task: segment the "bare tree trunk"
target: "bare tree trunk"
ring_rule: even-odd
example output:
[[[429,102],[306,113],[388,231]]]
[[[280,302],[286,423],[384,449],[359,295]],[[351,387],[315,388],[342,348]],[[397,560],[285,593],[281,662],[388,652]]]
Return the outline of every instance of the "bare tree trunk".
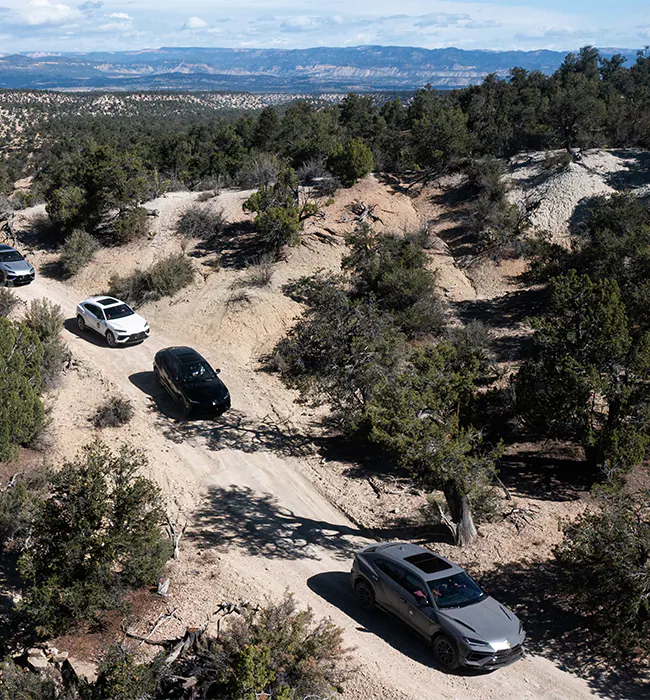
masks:
[[[452,520],[456,524],[455,537],[455,541],[458,546],[462,546],[471,544],[476,541],[478,534],[474,521],[468,496],[463,494],[454,486],[449,486],[444,492],[451,516]]]

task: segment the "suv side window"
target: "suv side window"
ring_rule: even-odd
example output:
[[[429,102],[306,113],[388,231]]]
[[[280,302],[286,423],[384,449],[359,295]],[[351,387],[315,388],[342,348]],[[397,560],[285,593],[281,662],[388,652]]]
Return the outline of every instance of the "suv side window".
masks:
[[[403,585],[402,581],[407,572],[397,565],[384,559],[376,560],[376,566],[391,579],[400,585]]]
[[[93,315],[93,316],[98,317],[98,308],[92,304],[85,304],[85,307],[87,311]]]
[[[414,595],[416,591],[420,591],[426,598],[426,588],[424,582],[409,572],[405,572],[405,575],[403,579],[400,583],[411,595]]]

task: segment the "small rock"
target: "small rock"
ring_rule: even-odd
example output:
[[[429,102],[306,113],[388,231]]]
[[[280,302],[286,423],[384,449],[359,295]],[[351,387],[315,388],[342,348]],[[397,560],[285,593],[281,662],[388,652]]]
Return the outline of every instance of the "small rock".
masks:
[[[37,655],[33,656],[29,655],[27,661],[27,665],[34,671],[39,673],[43,671],[48,668],[49,664],[48,660],[44,656],[39,656]]]
[[[45,658],[45,653],[43,649],[35,647],[34,647],[27,650],[27,655],[30,657],[40,657]]]
[[[52,647],[48,647],[46,650],[46,655],[50,656],[54,656],[58,654],[59,652],[58,648]]]
[[[57,654],[53,655],[52,660],[53,661],[57,663],[61,663],[66,660],[68,659],[69,653],[64,651],[65,652],[58,652]]]

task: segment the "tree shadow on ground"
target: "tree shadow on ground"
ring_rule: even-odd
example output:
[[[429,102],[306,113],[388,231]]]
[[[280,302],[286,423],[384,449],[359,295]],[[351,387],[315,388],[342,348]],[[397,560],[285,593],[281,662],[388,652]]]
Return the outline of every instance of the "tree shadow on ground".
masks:
[[[205,258],[217,254],[220,267],[239,269],[244,269],[266,252],[268,252],[260,242],[255,231],[252,221],[247,220],[231,223],[225,226],[222,232],[209,239],[200,242],[190,256],[197,258]]]
[[[527,634],[526,647],[528,651],[550,659],[562,669],[584,678],[597,696],[614,700],[640,700],[648,697],[648,679],[630,665],[621,665],[620,660],[607,662],[607,652],[602,646],[589,620],[571,613],[562,603],[562,596],[557,585],[562,573],[554,562],[532,564],[522,561],[500,565],[482,578],[481,582],[489,593],[512,609],[521,620]]]
[[[280,559],[320,559],[319,549],[324,549],[340,559],[347,561],[362,544],[346,538],[361,538],[381,541],[390,540],[430,541],[449,542],[448,530],[442,527],[438,536],[431,526],[415,527],[398,523],[394,527],[368,528],[342,524],[335,524],[298,515],[281,505],[275,496],[268,493],[260,494],[248,487],[233,484],[229,488],[211,487],[203,503],[193,515],[193,528],[189,536],[209,547],[226,548],[231,545],[237,545],[251,555]]]
[[[527,318],[544,309],[545,289],[534,288],[507,293],[497,298],[468,300],[452,303],[459,318],[465,323],[479,321],[495,332],[492,347],[498,361],[512,361],[522,359],[528,355],[530,351],[531,334],[525,331],[516,334],[512,333],[513,328],[524,324]]]
[[[617,190],[623,190],[640,187],[650,184],[650,153],[646,151],[631,151],[622,150],[618,151],[612,151],[612,154],[627,161],[628,163],[628,169],[615,172],[609,173],[607,177],[607,183],[613,188]]]
[[[428,644],[402,623],[388,614],[378,610],[369,614],[361,610],[354,596],[350,582],[350,574],[347,570],[321,573],[311,577],[307,582],[308,587],[321,598],[344,613],[356,622],[358,631],[378,636],[400,653],[423,665],[448,674],[470,677],[485,674],[471,669],[458,669],[451,672],[438,665]]]
[[[193,515],[193,527],[188,536],[208,546],[222,548],[234,545],[239,546],[251,555],[277,559],[320,559],[319,549],[324,549],[341,559],[349,559],[355,549],[354,544],[344,538],[350,536],[362,536],[362,532],[355,527],[335,524],[296,515],[293,511],[283,507],[272,494],[258,494],[248,487],[232,485],[228,488],[212,487],[202,505]]]
[[[500,478],[507,487],[520,495],[540,500],[567,501],[575,501],[583,497],[602,476],[593,466],[575,454],[562,455],[558,449],[557,455],[523,450],[503,457],[499,463]]]

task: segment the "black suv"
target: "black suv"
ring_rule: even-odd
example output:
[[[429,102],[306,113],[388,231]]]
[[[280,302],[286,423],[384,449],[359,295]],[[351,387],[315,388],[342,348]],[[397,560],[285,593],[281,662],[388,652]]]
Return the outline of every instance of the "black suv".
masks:
[[[230,395],[225,385],[218,377],[220,370],[214,370],[198,352],[188,347],[171,347],[156,352],[153,368],[156,379],[182,407],[185,418],[191,415],[204,415],[219,416],[231,407]]]

